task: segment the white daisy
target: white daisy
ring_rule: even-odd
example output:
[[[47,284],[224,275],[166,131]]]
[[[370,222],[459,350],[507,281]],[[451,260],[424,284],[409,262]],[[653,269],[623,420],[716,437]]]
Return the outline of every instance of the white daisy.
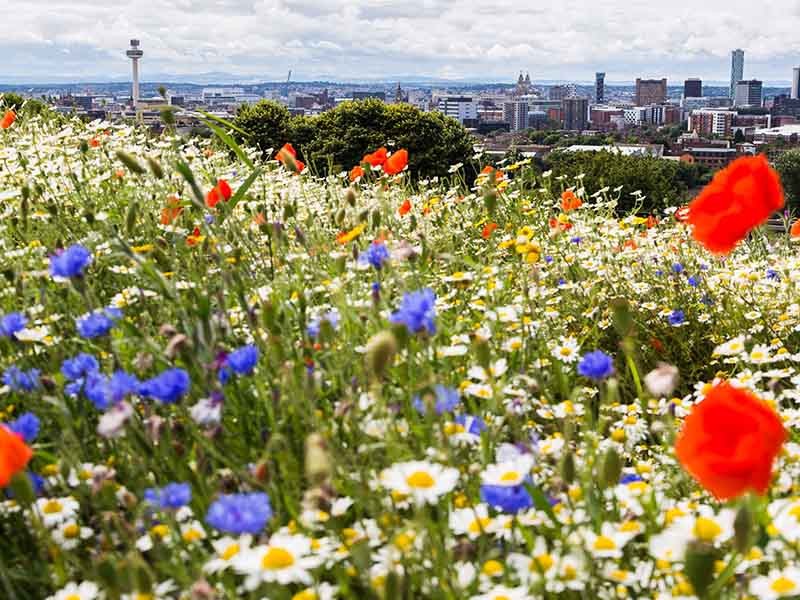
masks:
[[[459,478],[459,474],[457,469],[425,461],[409,461],[411,462],[398,463],[382,471],[380,475],[380,480],[383,487],[401,495],[410,497],[416,505],[437,503],[441,496],[453,490]]]

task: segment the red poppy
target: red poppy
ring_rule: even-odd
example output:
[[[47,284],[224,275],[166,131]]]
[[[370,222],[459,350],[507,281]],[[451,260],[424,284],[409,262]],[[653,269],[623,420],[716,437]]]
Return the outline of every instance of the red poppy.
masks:
[[[362,167],[357,165],[350,170],[349,176],[349,180],[352,182],[359,178],[364,176],[365,172]]]
[[[227,181],[223,179],[219,179],[216,186],[206,194],[206,203],[210,208],[214,208],[216,204],[223,200],[227,202],[232,196],[232,191]]]
[[[190,246],[194,246],[201,242],[205,238],[201,234],[199,227],[195,227],[193,231],[186,239],[186,243]]]
[[[12,432],[2,425],[0,425],[0,488],[7,486],[10,482],[13,476],[24,469],[33,455],[32,451],[25,443],[23,439],[19,434]]]
[[[682,206],[676,210],[674,214],[674,218],[679,222],[683,223],[687,221],[689,217],[689,206]]]
[[[372,167],[381,166],[387,161],[388,155],[388,151],[384,146],[374,152],[364,155],[361,162],[370,164]]]
[[[790,229],[790,235],[792,238],[796,238],[800,237],[800,219],[794,222]]]
[[[183,209],[180,205],[180,199],[175,196],[169,196],[167,200],[167,206],[162,209],[160,221],[161,225],[170,225],[182,213]]]
[[[493,232],[498,228],[497,224],[493,222],[488,222],[490,223],[485,224],[482,230],[481,234],[483,239],[489,239]]]
[[[390,156],[383,165],[384,172],[389,175],[395,175],[401,172],[408,165],[408,153],[405,149],[401,149]]]
[[[784,206],[784,195],[778,174],[771,168],[763,154],[755,157],[745,157],[738,159],[716,174],[711,182],[689,206],[688,222],[693,225],[693,237],[710,251],[717,254],[727,254],[754,228],[764,223],[771,214]]]
[[[301,161],[297,159],[297,154],[291,143],[287,143],[276,153],[276,160],[282,163],[286,168],[295,173],[300,174],[305,168],[305,164]]]
[[[92,137],[89,142],[89,146],[95,148],[100,146],[100,140],[96,137]]]
[[[401,205],[398,210],[399,215],[401,216],[405,216],[411,210],[412,206],[410,199],[406,199]]]
[[[5,113],[0,123],[0,129],[8,129],[16,121],[17,117],[16,112],[12,109],[8,109]]]
[[[742,495],[751,490],[763,495],[769,487],[773,463],[787,437],[787,433],[779,416],[767,403],[748,390],[736,388],[725,382],[712,388],[703,401],[696,405],[686,419],[675,445],[675,452],[683,467],[706,489],[720,500],[728,500]]]
[[[645,224],[647,229],[650,229],[658,225],[658,219],[653,215],[649,215]]]
[[[565,212],[569,212],[573,210],[581,207],[583,203],[571,190],[567,190],[562,193],[561,198],[561,209]]]
[[[559,231],[566,231],[572,228],[572,223],[568,221],[562,222],[555,218],[551,217],[548,222],[550,228]]]
[[[635,241],[635,240],[631,239],[627,239],[623,244],[623,248],[634,250],[635,250],[639,247],[638,246]]]

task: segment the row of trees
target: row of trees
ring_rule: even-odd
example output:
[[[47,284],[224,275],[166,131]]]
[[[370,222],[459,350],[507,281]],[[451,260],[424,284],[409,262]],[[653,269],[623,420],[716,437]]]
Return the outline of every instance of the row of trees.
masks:
[[[446,176],[450,166],[457,163],[470,163],[473,152],[473,139],[463,126],[455,120],[436,112],[423,112],[408,104],[388,105],[378,100],[349,101],[317,116],[292,116],[284,106],[268,100],[241,106],[233,122],[245,135],[239,134],[244,141],[259,148],[265,153],[275,151],[287,142],[291,142],[298,152],[298,157],[308,165],[312,172],[319,174],[348,170],[359,163],[363,155],[382,146],[398,149],[405,148],[409,153],[409,168],[418,177]]]

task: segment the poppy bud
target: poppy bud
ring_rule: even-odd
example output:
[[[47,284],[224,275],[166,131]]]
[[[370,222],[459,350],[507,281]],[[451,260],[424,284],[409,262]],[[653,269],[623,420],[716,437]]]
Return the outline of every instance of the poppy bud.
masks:
[[[493,187],[485,192],[483,198],[487,209],[492,215],[495,211],[497,206],[497,192]]]
[[[151,170],[154,175],[157,179],[164,179],[164,172],[161,166],[156,160],[149,156],[147,156],[146,159]]]
[[[340,227],[341,227],[344,221],[346,214],[346,212],[344,208],[340,208],[336,213],[334,219],[335,224]]]
[[[363,223],[366,222],[369,216],[369,210],[364,210],[359,213],[358,219],[359,223]]]
[[[365,353],[367,371],[377,379],[382,378],[386,370],[391,363],[397,351],[397,341],[394,335],[389,331],[382,331],[373,336],[368,342],[366,346],[366,355]]]
[[[644,381],[645,385],[650,393],[656,398],[669,397],[676,387],[679,379],[679,372],[676,367],[666,363],[659,363],[659,365],[645,376]]]
[[[132,172],[140,175],[145,173],[145,169],[129,154],[123,151],[119,150],[116,153],[117,158]]]
[[[485,338],[475,337],[473,345],[478,363],[481,366],[486,370],[489,369],[491,361],[491,353],[488,342]]]
[[[136,224],[136,219],[138,211],[137,201],[132,200],[129,205],[126,216],[125,223],[126,231],[129,236],[134,233],[134,228]]]
[[[345,193],[345,200],[350,207],[355,207],[357,198],[356,192],[352,187],[348,187]]]
[[[376,209],[375,209],[372,214],[372,225],[374,229],[378,229],[380,227],[381,221],[381,214],[380,210]]]
[[[567,451],[564,456],[561,466],[561,476],[566,484],[570,484],[574,481],[575,475],[575,466],[574,457],[572,452]]]
[[[325,439],[318,433],[312,433],[305,439],[305,474],[307,479],[311,482],[318,484],[323,482],[330,478],[332,474],[332,463]]]
[[[713,547],[705,543],[694,541],[689,544],[686,551],[684,571],[693,587],[695,594],[701,598],[705,597],[705,593],[715,577],[714,569],[714,565],[716,558]]]

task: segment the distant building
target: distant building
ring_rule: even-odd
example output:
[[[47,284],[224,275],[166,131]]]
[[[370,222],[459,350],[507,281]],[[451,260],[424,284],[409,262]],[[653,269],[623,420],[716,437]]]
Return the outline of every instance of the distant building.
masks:
[[[664,146],[660,144],[616,144],[614,145],[574,145],[564,148],[563,151],[568,152],[598,152],[602,151],[629,156],[648,156],[659,157],[663,156]]]
[[[605,102],[604,87],[605,72],[597,72],[595,80],[595,104],[602,104]]]
[[[529,106],[527,102],[521,101],[511,101],[503,103],[503,121],[508,122],[510,126],[510,131],[520,131],[528,128],[528,118]]]
[[[703,147],[697,148],[689,148],[685,151],[693,158],[693,162],[703,165],[714,170],[724,168],[737,158],[738,152],[736,148]]]
[[[800,99],[800,67],[794,67],[793,70],[791,88],[791,99],[796,100]]]
[[[697,98],[702,97],[702,83],[701,79],[697,78],[690,78],[685,80],[684,85],[684,89],[683,98]]]
[[[572,130],[581,131],[587,128],[588,118],[588,106],[589,102],[587,98],[563,98],[562,103],[563,127],[567,130]]]
[[[774,117],[780,115],[800,117],[800,99],[794,99],[785,95],[779,95],[774,98],[770,113]]]
[[[636,89],[634,103],[638,106],[644,106],[652,104],[658,104],[666,102],[667,98],[667,79],[663,78],[659,80],[649,79],[643,79],[637,78],[635,83]]]
[[[523,78],[522,70],[520,72],[514,92],[514,95],[519,96],[530,94],[532,90],[532,84],[529,73],[526,73],[525,77]]]
[[[602,106],[595,105],[590,108],[590,121],[593,128],[604,130],[610,129],[614,127],[614,117],[624,118],[624,110],[616,107]]]
[[[736,87],[738,82],[743,80],[744,62],[744,51],[740,49],[732,50],[731,57],[730,91],[729,95],[731,99],[734,99],[736,94]]]
[[[361,100],[373,98],[385,102],[386,100],[386,96],[385,92],[381,91],[352,91],[352,100]]]
[[[88,95],[82,96],[73,96],[73,102],[76,107],[83,109],[87,111],[93,109],[93,97]]]
[[[575,84],[566,84],[564,85],[555,85],[550,87],[548,93],[548,99],[555,101],[560,101],[566,98],[576,97],[577,91]]]
[[[477,109],[477,104],[473,96],[455,95],[451,96],[447,95],[438,97],[435,106],[438,111],[457,120],[463,124],[467,121],[477,120],[478,116]]]
[[[736,112],[727,110],[700,109],[692,111],[689,118],[688,130],[693,131],[699,135],[711,135],[728,136],[731,134],[731,130]]]
[[[648,116],[648,109],[645,107],[624,108],[624,122],[626,126],[639,126],[647,122]]]
[[[734,100],[734,105],[738,107],[741,106],[760,107],[762,104],[762,91],[763,85],[761,80],[746,80],[740,81],[736,84]]]

